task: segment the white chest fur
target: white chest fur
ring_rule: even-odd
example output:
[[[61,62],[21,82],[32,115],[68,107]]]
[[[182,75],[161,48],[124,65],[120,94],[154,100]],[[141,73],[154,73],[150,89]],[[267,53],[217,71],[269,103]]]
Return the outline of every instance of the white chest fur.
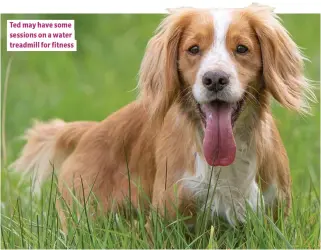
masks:
[[[186,173],[184,180],[184,184],[194,193],[195,197],[200,203],[201,208],[204,209],[205,203],[209,207],[212,213],[212,216],[220,216],[225,217],[230,224],[234,225],[237,221],[244,222],[246,211],[246,203],[255,210],[261,202],[259,198],[260,192],[255,179],[257,169],[256,162],[256,154],[255,147],[252,143],[243,141],[239,137],[235,137],[237,149],[235,162],[231,165],[226,167],[214,167],[209,166],[201,155],[196,154],[195,165],[195,175],[193,175]]]

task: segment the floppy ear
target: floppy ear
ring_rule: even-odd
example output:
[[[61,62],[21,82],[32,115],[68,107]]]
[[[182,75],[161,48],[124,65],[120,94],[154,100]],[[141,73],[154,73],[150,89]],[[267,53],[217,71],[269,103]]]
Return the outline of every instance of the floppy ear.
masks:
[[[263,65],[263,79],[267,88],[274,98],[283,106],[290,109],[301,112],[309,112],[309,106],[305,99],[306,99],[308,93],[313,99],[313,93],[310,89],[307,80],[304,76],[304,66],[303,62],[304,58],[301,54],[299,49],[286,30],[281,24],[278,17],[274,14],[272,9],[269,7],[253,4],[248,8],[251,16],[250,20],[260,42]]]
[[[180,88],[180,83],[178,73],[178,67],[177,63],[178,59],[178,48],[181,36],[189,20],[192,10],[183,9],[174,12],[165,18],[157,29],[156,34],[149,42],[141,65],[140,72],[139,86],[140,94],[139,98],[143,103],[150,113],[153,120],[162,121],[170,107],[178,96]]]

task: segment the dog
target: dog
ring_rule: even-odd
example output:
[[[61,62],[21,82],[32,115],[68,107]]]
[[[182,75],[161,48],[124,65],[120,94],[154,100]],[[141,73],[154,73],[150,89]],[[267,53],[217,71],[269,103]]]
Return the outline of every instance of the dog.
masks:
[[[137,99],[99,122],[89,121],[66,122],[59,119],[43,122],[37,122],[25,132],[26,143],[19,157],[12,165],[16,170],[34,174],[34,183],[37,189],[52,172],[52,165],[58,172],[59,189],[64,200],[70,204],[72,200],[69,189],[73,188],[79,198],[93,192],[106,212],[125,206],[128,196],[135,209],[157,207],[160,214],[175,220],[177,212],[194,217],[207,204],[213,217],[223,217],[232,225],[245,221],[247,205],[254,210],[261,208],[269,209],[277,216],[280,206],[284,205],[284,217],[288,214],[291,204],[291,181],[288,157],[275,123],[270,106],[273,97],[282,106],[299,114],[309,113],[309,102],[310,85],[304,74],[304,57],[271,7],[254,4],[247,7],[238,9],[206,9],[184,8],[172,10],[162,21],[147,46],[139,73],[138,94]],[[207,196],[213,196],[211,202],[206,202]],[[150,202],[143,198],[142,190]]]

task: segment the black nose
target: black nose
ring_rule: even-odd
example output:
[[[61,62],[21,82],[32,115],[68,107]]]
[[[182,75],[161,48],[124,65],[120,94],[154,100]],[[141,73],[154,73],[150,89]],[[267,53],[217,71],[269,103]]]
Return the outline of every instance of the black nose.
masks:
[[[229,82],[229,75],[223,71],[219,70],[220,71],[209,71],[205,73],[202,79],[202,81],[204,85],[208,90],[217,92],[222,90]]]

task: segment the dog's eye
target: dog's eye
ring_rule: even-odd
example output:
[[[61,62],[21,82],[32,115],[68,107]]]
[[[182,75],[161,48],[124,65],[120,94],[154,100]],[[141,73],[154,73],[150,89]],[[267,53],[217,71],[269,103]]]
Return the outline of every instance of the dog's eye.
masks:
[[[195,45],[191,47],[188,49],[188,52],[193,55],[199,54],[200,50],[199,46]]]
[[[236,48],[236,52],[240,54],[243,54],[247,52],[248,50],[248,48],[246,46],[242,45],[238,45]]]

